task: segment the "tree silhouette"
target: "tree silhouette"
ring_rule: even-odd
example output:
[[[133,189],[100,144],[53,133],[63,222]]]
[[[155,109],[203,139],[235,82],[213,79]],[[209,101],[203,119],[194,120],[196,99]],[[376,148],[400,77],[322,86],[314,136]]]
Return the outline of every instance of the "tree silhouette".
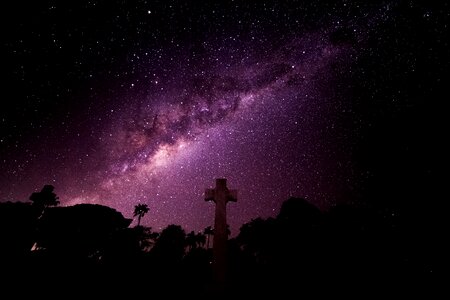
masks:
[[[196,246],[200,248],[203,248],[206,242],[206,236],[202,233],[200,232],[196,234],[195,238]]]
[[[133,228],[133,230],[136,238],[139,242],[140,250],[146,252],[150,251],[151,248],[157,239],[159,235],[159,233],[157,232],[153,232],[151,227],[139,226]]]
[[[41,218],[38,227],[38,239],[37,243],[38,247],[54,254],[63,255],[70,257],[82,257],[99,258],[103,252],[111,237],[117,233],[127,228],[132,220],[124,218],[121,213],[109,207],[95,204],[78,204],[73,206],[49,208]]]
[[[28,198],[33,202],[33,206],[37,207],[40,211],[41,212],[50,206],[56,206],[61,202],[57,200],[59,199],[53,191],[54,191],[54,186],[50,185],[45,185],[40,192],[36,192],[31,194],[32,195]]]
[[[147,204],[136,204],[134,210],[134,217],[138,216],[138,223],[137,225],[139,228],[141,219],[147,212],[148,214],[149,209]]]
[[[196,235],[194,231],[192,231],[186,235],[186,237],[185,241],[188,248],[188,252],[189,251],[193,249],[196,248]]]
[[[211,226],[209,226],[205,228],[203,234],[204,232],[204,236],[205,234],[207,238],[206,242],[207,248],[208,250],[210,247],[210,236],[214,234],[214,232]]]
[[[192,231],[186,235],[186,247],[187,245],[189,251],[199,248],[203,248],[205,244],[206,240],[206,236],[200,232],[198,233],[194,233],[196,232]]]
[[[160,234],[154,246],[151,251],[157,258],[158,263],[175,264],[180,263],[184,255],[184,250],[186,243],[186,235],[184,231],[181,226],[172,224],[167,226]]]

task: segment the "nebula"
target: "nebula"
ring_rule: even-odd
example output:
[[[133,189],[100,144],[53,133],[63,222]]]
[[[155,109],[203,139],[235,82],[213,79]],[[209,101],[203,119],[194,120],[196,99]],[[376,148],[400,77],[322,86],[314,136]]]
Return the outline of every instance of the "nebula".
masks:
[[[253,186],[260,180],[252,177],[256,170],[269,179],[271,175],[268,171],[275,161],[272,156],[284,154],[263,139],[266,137],[273,141],[279,134],[275,131],[270,133],[269,123],[283,122],[287,118],[297,118],[304,106],[315,106],[317,100],[312,97],[317,91],[318,76],[326,76],[328,65],[350,52],[348,46],[336,46],[324,39],[326,32],[321,35],[314,33],[301,38],[295,38],[271,50],[271,54],[256,62],[235,64],[219,69],[215,68],[203,74],[179,74],[179,78],[164,89],[171,92],[152,93],[137,101],[136,105],[121,110],[121,115],[113,121],[105,132],[114,132],[106,137],[102,146],[106,162],[91,180],[97,182],[85,197],[73,197],[68,203],[83,202],[86,198],[99,199],[102,203],[130,211],[135,202],[143,201],[151,205],[155,198],[160,199],[170,207],[176,199],[186,202],[196,201],[207,210],[202,201],[202,192],[216,177],[227,176],[231,183],[248,182]],[[242,171],[242,160],[252,153],[245,150],[250,144],[258,144],[259,151],[267,153],[261,159],[262,166],[254,166],[254,170]],[[171,191],[167,183],[174,179],[183,184],[195,182],[196,189],[183,189],[182,193]],[[169,215],[176,215],[176,209],[156,208]],[[295,193],[299,185],[286,190],[285,198]],[[244,149],[244,154],[231,149],[236,147]],[[300,157],[305,154],[300,152],[292,155]],[[271,120],[258,125],[269,116]],[[180,62],[186,61],[186,57],[179,57]],[[279,114],[281,118],[270,114]]]
[[[27,200],[29,196],[47,184],[53,184],[62,204],[93,203],[111,206],[131,218],[134,205],[145,202],[150,210],[141,223],[159,230],[169,224],[181,224],[187,230],[201,230],[213,224],[212,204],[204,201],[204,189],[212,187],[217,177],[227,177],[229,187],[239,191],[238,201],[228,205],[231,231],[236,233],[241,225],[253,218],[275,216],[284,200],[292,196],[305,198],[323,210],[340,203],[359,203],[369,189],[381,185],[371,183],[379,167],[389,161],[378,149],[387,142],[382,138],[371,143],[366,140],[375,135],[373,130],[421,101],[416,95],[433,94],[426,89],[434,74],[431,69],[426,76],[417,76],[418,70],[433,66],[446,69],[425,41],[431,44],[445,40],[436,25],[440,19],[437,11],[414,2],[374,4],[344,1],[332,5],[289,1],[279,3],[236,1],[182,5],[176,1],[143,1],[125,4],[120,1],[92,1],[87,4],[65,3],[48,6],[44,3],[36,3],[32,10],[11,7],[5,21],[4,93],[8,95],[0,112],[0,201]]]

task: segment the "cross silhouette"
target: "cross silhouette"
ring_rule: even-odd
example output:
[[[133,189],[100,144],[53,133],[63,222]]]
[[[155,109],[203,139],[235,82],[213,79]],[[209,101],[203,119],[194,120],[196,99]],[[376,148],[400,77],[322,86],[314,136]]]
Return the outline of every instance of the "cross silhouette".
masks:
[[[225,282],[226,270],[226,244],[228,236],[227,232],[226,209],[226,205],[228,201],[237,202],[237,190],[229,190],[226,185],[227,180],[223,178],[218,178],[216,181],[216,187],[213,189],[205,189],[205,201],[214,201],[216,206],[215,211],[215,220],[213,246],[213,267],[215,279],[218,284],[222,286]]]

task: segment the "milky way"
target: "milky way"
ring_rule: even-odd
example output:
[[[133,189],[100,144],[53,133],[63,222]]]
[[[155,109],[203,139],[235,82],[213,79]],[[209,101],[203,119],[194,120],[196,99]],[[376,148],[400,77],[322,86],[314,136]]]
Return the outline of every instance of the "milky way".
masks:
[[[229,204],[229,222],[234,233],[251,218],[275,216],[283,201],[292,196],[303,197],[323,209],[339,203],[357,202],[369,173],[361,167],[354,154],[363,127],[372,125],[351,93],[362,90],[374,98],[380,88],[363,78],[370,73],[367,61],[390,61],[380,57],[384,44],[373,46],[372,40],[382,41],[384,25],[396,22],[397,4],[367,5],[343,2],[332,6],[302,5],[295,2],[250,4],[243,1],[195,6],[178,1],[130,4],[91,1],[87,4],[38,5],[18,18],[18,7],[11,8],[18,30],[7,38],[6,46],[12,62],[7,66],[19,105],[8,109],[1,119],[6,129],[2,132],[3,175],[1,175],[1,200],[26,200],[31,193],[49,183],[54,185],[63,205],[88,202],[112,206],[131,218],[134,205],[144,202],[151,209],[142,222],[158,230],[172,223],[183,225],[186,230],[200,230],[213,223],[213,205],[203,200],[204,189],[212,186],[218,177],[227,177],[229,186],[239,191],[238,203]],[[420,16],[427,22],[433,17],[428,9],[420,9]],[[419,10],[413,3],[409,9]]]
[[[278,208],[280,200],[293,195],[300,196],[317,194],[314,201],[326,201],[326,186],[322,190],[305,186],[304,182],[311,183],[310,175],[304,169],[310,167],[301,163],[302,156],[307,155],[310,149],[302,149],[311,139],[308,126],[321,127],[316,124],[309,125],[300,130],[302,118],[312,111],[307,106],[318,107],[320,99],[315,86],[316,76],[326,76],[329,62],[343,55],[348,55],[348,51],[331,45],[321,36],[312,34],[305,38],[293,39],[289,43],[274,47],[265,58],[255,61],[235,63],[220,63],[196,74],[177,73],[169,84],[163,85],[168,91],[149,95],[143,99],[138,99],[132,107],[123,109],[116,121],[112,122],[113,134],[106,138],[103,147],[107,163],[100,176],[91,180],[98,182],[86,196],[69,200],[69,204],[91,200],[120,208],[124,211],[131,211],[135,202],[147,203],[155,214],[150,221],[183,223],[196,228],[211,224],[211,203],[203,203],[202,194],[205,188],[213,184],[216,177],[227,177],[230,185],[240,189],[240,203],[230,208],[233,225],[259,215],[268,215]],[[286,178],[284,184],[279,183],[281,178],[293,176],[287,171],[295,166],[304,173],[304,178]],[[178,57],[177,61],[184,65],[189,57]],[[235,56],[242,56],[241,49],[234,49]],[[245,206],[245,215],[237,213]],[[315,157],[322,154],[316,152],[308,154]],[[326,113],[319,110],[313,110],[314,114]],[[195,217],[185,220],[186,215]]]

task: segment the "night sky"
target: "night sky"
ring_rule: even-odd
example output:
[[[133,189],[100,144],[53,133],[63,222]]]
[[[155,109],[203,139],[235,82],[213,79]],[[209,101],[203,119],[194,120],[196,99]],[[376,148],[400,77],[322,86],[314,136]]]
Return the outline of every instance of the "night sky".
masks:
[[[251,218],[275,216],[284,200],[292,196],[305,198],[323,210],[337,204],[372,204],[395,210],[405,206],[406,198],[431,196],[437,181],[436,167],[439,163],[438,140],[442,140],[443,119],[435,116],[443,99],[444,74],[448,69],[448,4],[437,7],[417,1],[384,1],[369,5],[364,1],[338,1],[333,4],[305,3],[301,1],[115,1],[15,1],[2,7],[2,90],[0,116],[0,201],[26,201],[31,193],[51,183],[63,205],[94,203],[111,206],[130,218],[135,204],[146,203],[151,211],[142,219],[144,224],[159,230],[169,224],[180,224],[187,230],[199,230],[213,224],[213,203],[203,201],[204,189],[213,186],[217,177],[227,177],[229,188],[238,189],[238,202],[229,204],[229,222],[234,233]]]

